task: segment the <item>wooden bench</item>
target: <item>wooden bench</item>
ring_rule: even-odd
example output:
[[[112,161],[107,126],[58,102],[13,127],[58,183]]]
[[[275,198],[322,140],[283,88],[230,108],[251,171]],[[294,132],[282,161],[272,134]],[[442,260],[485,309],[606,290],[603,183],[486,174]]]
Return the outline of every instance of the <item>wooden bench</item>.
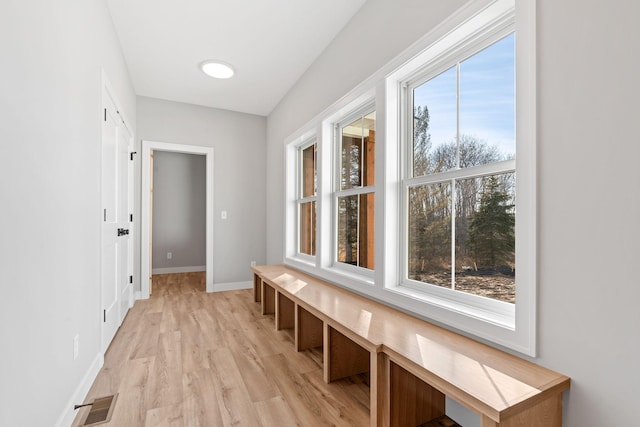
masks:
[[[562,392],[570,387],[570,378],[465,337],[285,266],[254,266],[254,300],[261,303],[262,314],[274,314],[276,329],[294,329],[296,351],[323,346],[323,374],[326,382],[362,373],[369,373],[371,426],[452,425],[436,423],[445,413],[445,396],[449,396],[480,416],[482,427],[512,427],[516,426],[557,427],[562,425]]]

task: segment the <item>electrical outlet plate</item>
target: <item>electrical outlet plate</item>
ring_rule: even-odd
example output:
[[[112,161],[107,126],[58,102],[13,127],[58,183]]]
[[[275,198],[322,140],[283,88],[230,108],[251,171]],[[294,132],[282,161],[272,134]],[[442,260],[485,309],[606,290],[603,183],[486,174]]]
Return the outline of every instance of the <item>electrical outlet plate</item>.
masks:
[[[251,268],[252,267],[256,266],[256,261],[251,261],[250,264]]]

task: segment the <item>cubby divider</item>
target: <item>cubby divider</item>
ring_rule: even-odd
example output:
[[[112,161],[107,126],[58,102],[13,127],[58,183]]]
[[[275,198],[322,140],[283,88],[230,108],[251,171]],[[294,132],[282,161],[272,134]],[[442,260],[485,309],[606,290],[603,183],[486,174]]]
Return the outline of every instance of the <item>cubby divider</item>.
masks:
[[[562,427],[562,392],[570,387],[570,378],[442,328],[285,266],[254,266],[254,301],[260,302],[262,315],[274,315],[276,330],[292,331],[296,351],[322,348],[323,378],[328,383],[350,377],[368,375],[371,426],[398,427],[461,427],[447,416],[445,405],[447,396],[479,415],[483,427]]]

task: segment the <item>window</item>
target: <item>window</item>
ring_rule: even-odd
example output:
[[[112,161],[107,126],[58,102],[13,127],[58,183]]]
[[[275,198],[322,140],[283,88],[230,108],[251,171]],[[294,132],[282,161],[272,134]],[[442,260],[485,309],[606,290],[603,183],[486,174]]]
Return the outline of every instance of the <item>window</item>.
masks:
[[[297,200],[298,246],[298,253],[311,256],[315,256],[316,252],[316,212],[317,208],[316,204],[317,190],[317,170],[316,165],[317,151],[315,142],[308,142],[298,148],[298,196]]]
[[[403,182],[406,199],[405,281],[418,289],[427,284],[486,297],[511,304],[515,303],[515,67],[514,33],[511,33],[470,56],[454,62],[450,68],[434,76],[428,72],[407,83],[407,111],[413,112],[411,120],[407,120],[408,172]]]
[[[337,211],[336,229],[337,241],[336,259],[339,263],[374,270],[374,220],[375,184],[375,133],[376,115],[375,111],[369,111],[363,114],[359,114],[336,126],[338,172],[335,195],[335,204]]]
[[[288,138],[286,149],[286,171],[285,262],[306,272],[391,305],[529,355],[535,356],[536,318],[536,149],[535,0],[482,0],[470,2]]]

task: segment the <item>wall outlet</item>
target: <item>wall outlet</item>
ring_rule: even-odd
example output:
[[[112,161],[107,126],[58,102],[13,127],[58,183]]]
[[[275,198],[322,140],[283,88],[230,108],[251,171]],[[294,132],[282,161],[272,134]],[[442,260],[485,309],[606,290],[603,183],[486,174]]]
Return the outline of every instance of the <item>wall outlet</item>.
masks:
[[[78,358],[79,354],[79,336],[80,335],[76,334],[73,339],[73,360],[75,360]]]
[[[252,267],[256,266],[256,261],[251,261],[250,264],[251,268]]]
[[[168,260],[172,259],[172,252],[167,252],[167,259],[170,259]]]

